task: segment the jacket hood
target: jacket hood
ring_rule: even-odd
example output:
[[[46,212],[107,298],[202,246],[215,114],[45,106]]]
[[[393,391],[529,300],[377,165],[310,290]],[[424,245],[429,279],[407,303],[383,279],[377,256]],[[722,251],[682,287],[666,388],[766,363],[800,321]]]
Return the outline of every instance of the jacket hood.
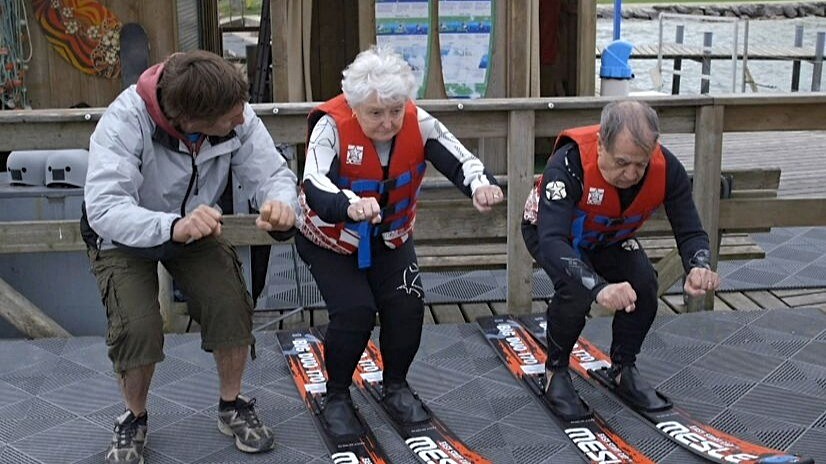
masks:
[[[157,89],[159,80],[164,68],[164,63],[159,63],[149,68],[140,75],[137,84],[137,92],[145,103],[148,112],[152,120],[163,130],[177,139],[183,141],[187,146],[191,145],[188,139],[176,129],[163,113],[159,102]]]

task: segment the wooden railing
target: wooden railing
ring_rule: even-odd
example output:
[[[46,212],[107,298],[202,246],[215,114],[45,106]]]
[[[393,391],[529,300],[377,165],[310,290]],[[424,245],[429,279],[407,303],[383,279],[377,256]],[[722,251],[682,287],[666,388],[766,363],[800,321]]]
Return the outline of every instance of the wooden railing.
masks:
[[[727,132],[826,130],[826,94],[785,95],[709,96],[670,96],[645,98],[659,113],[662,133],[693,133],[695,137],[694,170],[694,197],[704,226],[710,235],[711,243],[718,243],[719,230],[826,225],[826,198],[797,199],[738,198],[727,201],[721,210],[719,194],[723,134]],[[564,128],[598,123],[601,109],[609,98],[587,98],[519,99],[492,99],[472,101],[429,100],[419,102],[420,106],[438,118],[458,137],[464,139],[505,139],[506,152],[482,154],[485,164],[501,166],[499,174],[506,174],[508,182],[507,197],[508,243],[507,248],[508,304],[510,311],[529,311],[531,304],[531,260],[521,238],[520,225],[523,204],[531,185],[534,172],[535,138],[553,137]],[[104,109],[72,110],[0,111],[0,150],[75,148],[87,147],[90,134]],[[70,240],[76,232],[73,220],[34,223],[0,223],[0,252],[61,250],[61,239]],[[256,112],[278,143],[299,144],[305,141],[306,115],[315,104],[309,103],[254,104]],[[253,243],[266,236],[244,235],[239,240]],[[19,242],[23,241],[36,248],[30,250]],[[717,250],[713,250],[713,262],[717,263]],[[790,147],[789,156],[798,148]]]

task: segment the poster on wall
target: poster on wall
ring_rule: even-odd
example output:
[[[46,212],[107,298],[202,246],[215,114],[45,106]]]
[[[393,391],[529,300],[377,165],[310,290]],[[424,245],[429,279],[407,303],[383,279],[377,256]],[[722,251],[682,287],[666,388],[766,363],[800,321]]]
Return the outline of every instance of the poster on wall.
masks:
[[[423,97],[427,84],[427,69],[429,60],[430,22],[430,0],[376,0],[375,6],[377,46],[382,47],[390,47],[402,56],[412,67],[419,89],[416,97]]]
[[[440,53],[442,70],[446,94],[451,98],[481,98],[485,96],[488,82],[493,28],[493,0],[438,0]]]

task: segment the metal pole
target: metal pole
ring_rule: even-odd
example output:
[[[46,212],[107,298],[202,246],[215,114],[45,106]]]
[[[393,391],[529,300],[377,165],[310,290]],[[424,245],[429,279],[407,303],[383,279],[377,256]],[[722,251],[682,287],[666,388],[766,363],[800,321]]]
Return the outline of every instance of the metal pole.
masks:
[[[621,14],[622,8],[622,0],[614,0],[614,7],[613,30],[613,40],[619,40],[621,35],[621,24],[622,18]]]
[[[680,85],[682,65],[682,58],[678,57],[674,59],[673,65],[672,86],[672,95],[678,95],[680,92]],[[684,40],[684,33],[685,25],[676,25],[676,31],[675,44],[683,44]]]
[[[662,91],[662,72],[663,50],[663,25],[664,13],[660,12],[658,17],[659,21],[658,34],[658,47],[657,70],[657,81],[655,84],[658,91]]]
[[[710,89],[711,71],[711,50],[713,38],[713,32],[704,32],[703,47],[703,53],[701,71],[701,83],[700,94],[708,94]]]
[[[819,92],[821,88],[821,79],[823,63],[824,47],[824,42],[826,42],[826,32],[818,32],[817,35],[815,55],[812,78],[812,85],[811,90],[814,92]]]
[[[799,91],[799,86],[801,65],[801,61],[799,59],[795,59],[792,64],[791,91],[795,92]],[[803,42],[803,37],[804,25],[796,25],[795,29],[794,48],[802,48]]]
[[[743,46],[742,67],[742,81],[741,92],[745,93],[746,88],[746,84],[748,69],[748,58],[749,36],[749,20],[746,18],[744,28],[744,42]]]
[[[737,66],[738,44],[739,34],[738,29],[739,21],[734,21],[734,35],[733,39],[732,60],[732,77],[731,92],[734,93],[736,92],[736,84]]]

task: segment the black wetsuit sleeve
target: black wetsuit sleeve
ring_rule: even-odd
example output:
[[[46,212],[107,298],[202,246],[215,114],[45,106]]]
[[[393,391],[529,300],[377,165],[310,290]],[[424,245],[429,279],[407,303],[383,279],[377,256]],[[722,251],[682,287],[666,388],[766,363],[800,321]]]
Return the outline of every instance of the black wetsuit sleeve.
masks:
[[[671,152],[663,148],[667,166],[666,179],[666,197],[664,203],[665,210],[673,231],[686,274],[692,267],[709,267],[710,248],[708,235],[704,230],[692,197],[691,183],[683,165]]]
[[[607,283],[598,275],[587,261],[582,259],[572,245],[570,237],[572,223],[575,218],[575,208],[582,195],[582,169],[578,149],[571,144],[562,147],[550,158],[543,175],[543,181],[540,185],[537,228],[538,236],[538,256],[534,256],[553,282],[567,281],[572,285],[580,285],[589,291],[593,299]]]
[[[345,190],[339,189],[338,184],[340,173],[340,159],[339,155],[340,137],[334,119],[329,116],[323,116],[316,124],[311,131],[307,148],[302,187],[309,205],[323,221],[330,223],[339,223],[348,220],[347,209],[350,203],[350,198]]]
[[[303,186],[306,197],[309,205],[323,221],[334,224],[350,220],[347,214],[347,209],[350,204],[348,197],[341,191],[334,193],[319,188],[310,180],[305,180]]]

